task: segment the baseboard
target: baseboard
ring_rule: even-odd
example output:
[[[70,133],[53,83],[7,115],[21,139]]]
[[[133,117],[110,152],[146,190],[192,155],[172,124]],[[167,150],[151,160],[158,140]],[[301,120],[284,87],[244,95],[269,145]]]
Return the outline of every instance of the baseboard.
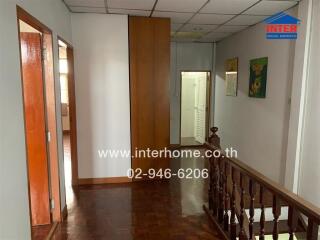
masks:
[[[45,240],[50,240],[52,237],[58,225],[58,222],[54,222],[52,226],[48,235],[46,236]]]
[[[169,148],[171,149],[169,150],[173,150],[178,149],[182,146],[179,144],[170,144]]]
[[[179,149],[202,149],[205,147],[202,145],[184,145],[179,147],[181,148]]]
[[[118,183],[125,183],[132,182],[132,179],[126,176],[124,177],[118,177],[100,178],[82,178],[78,179],[78,185],[90,185],[101,184]]]
[[[189,148],[195,149],[199,149],[197,148],[201,149],[204,148],[204,145],[188,145],[174,144],[170,144],[169,149],[172,150],[187,149],[191,149]]]
[[[64,209],[63,207],[62,216],[62,221],[65,221],[68,215],[67,205],[65,205]]]

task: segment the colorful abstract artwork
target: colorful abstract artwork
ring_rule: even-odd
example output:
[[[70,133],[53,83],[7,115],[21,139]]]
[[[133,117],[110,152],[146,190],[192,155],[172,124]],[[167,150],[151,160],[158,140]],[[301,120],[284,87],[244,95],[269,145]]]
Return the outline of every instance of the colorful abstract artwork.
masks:
[[[267,73],[268,63],[268,59],[269,58],[265,57],[264,58],[260,58],[251,60],[250,63],[250,70],[249,91],[249,97],[260,98],[265,98],[266,96]]]

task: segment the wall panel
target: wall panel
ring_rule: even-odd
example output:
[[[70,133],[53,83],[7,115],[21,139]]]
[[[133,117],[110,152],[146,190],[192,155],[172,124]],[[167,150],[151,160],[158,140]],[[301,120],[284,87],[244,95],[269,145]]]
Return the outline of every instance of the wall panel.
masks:
[[[170,128],[169,76],[170,72],[170,19],[137,17],[129,17],[130,76],[131,108],[131,136],[132,152],[136,149],[162,149],[169,146]],[[145,172],[150,168],[156,169],[169,167],[169,160],[164,158],[151,159],[143,158],[132,158],[132,168],[140,168]]]

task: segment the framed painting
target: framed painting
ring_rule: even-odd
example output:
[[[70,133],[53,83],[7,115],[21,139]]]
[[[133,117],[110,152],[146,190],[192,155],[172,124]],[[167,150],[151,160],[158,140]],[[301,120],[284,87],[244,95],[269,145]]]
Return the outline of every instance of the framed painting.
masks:
[[[234,58],[226,60],[225,65],[225,78],[226,92],[226,96],[237,96],[238,82],[238,58]]]
[[[263,57],[265,58],[261,58],[250,60],[250,69],[249,90],[249,97],[260,98],[265,98],[266,96],[267,73],[268,63],[268,57]]]

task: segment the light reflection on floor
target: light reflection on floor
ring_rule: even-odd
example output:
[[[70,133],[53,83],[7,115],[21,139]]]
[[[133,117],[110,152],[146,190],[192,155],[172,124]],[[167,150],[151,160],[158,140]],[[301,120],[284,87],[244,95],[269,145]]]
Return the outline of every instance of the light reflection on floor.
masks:
[[[278,240],[288,240],[289,238],[289,234],[279,234],[279,236]],[[271,235],[267,235],[266,237],[265,235],[265,240],[273,240],[273,236]],[[294,240],[298,240],[297,239],[294,235]]]
[[[66,202],[68,207],[72,204],[74,200],[74,196],[71,181],[71,157],[70,136],[69,134],[68,134],[64,134],[63,140],[64,148],[64,164],[65,178],[66,196]]]
[[[162,239],[175,240],[182,239],[221,240],[222,238],[214,225],[210,223],[208,218],[202,208],[202,204],[207,200],[207,191],[206,180],[202,179],[180,179],[174,177],[169,180],[140,181],[130,183],[108,184],[79,186],[74,188],[74,200],[72,204],[68,204],[68,218],[58,226],[52,239],[57,240],[77,239],[78,240],[103,240],[107,239],[136,240],[164,240]],[[204,159],[195,159],[183,158],[181,159],[172,159],[171,163],[172,171],[176,171],[180,168],[197,168],[201,169],[206,166]],[[70,160],[66,157],[65,164],[70,164]],[[70,179],[67,174],[66,182],[70,184]],[[69,198],[69,192],[67,188],[67,198]]]

